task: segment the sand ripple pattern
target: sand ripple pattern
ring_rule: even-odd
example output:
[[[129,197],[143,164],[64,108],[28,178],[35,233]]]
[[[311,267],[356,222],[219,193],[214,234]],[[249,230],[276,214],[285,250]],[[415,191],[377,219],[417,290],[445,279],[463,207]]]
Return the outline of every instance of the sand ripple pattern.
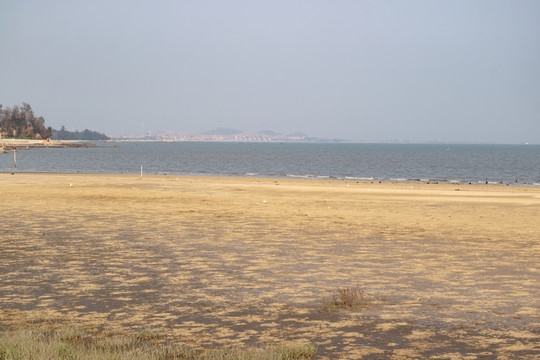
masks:
[[[340,181],[314,181],[152,176],[141,180],[133,176],[44,174],[0,174],[1,218],[0,229],[0,325],[67,319],[97,331],[112,327],[120,331],[145,327],[164,329],[171,340],[202,348],[227,345],[250,345],[303,339],[318,346],[317,358],[346,359],[371,358],[533,358],[539,354],[540,260],[540,190],[532,188],[361,183]],[[364,311],[327,313],[319,311],[322,299],[338,287],[361,285],[371,297]]]

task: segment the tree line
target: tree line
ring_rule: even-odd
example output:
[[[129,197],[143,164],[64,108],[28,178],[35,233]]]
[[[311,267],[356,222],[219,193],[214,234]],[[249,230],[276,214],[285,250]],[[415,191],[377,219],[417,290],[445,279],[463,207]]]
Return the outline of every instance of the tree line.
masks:
[[[50,138],[52,131],[52,127],[45,127],[45,119],[41,116],[37,117],[29,104],[23,102],[22,106],[16,106],[3,108],[0,103],[0,135],[6,137],[17,138],[40,139],[46,139]]]
[[[109,140],[108,136],[102,133],[86,129],[82,132],[78,131],[67,131],[63,125],[60,130],[55,130],[50,127],[45,127],[45,119],[41,116],[37,117],[28,103],[23,103],[21,107],[17,105],[4,108],[0,103],[0,137],[28,139],[47,139],[51,138],[59,140]]]
[[[106,135],[102,133],[97,132],[86,129],[82,131],[70,131],[66,130],[65,126],[62,126],[60,130],[52,129],[52,138],[59,140],[96,140],[94,141],[103,140],[109,140],[110,138]]]

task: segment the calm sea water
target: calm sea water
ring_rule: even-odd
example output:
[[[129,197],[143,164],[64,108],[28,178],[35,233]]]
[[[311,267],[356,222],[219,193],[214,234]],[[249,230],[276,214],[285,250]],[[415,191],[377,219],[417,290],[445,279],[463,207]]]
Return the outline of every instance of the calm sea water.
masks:
[[[174,143],[168,142],[128,143],[100,143],[94,148],[37,149],[17,151],[17,169],[13,167],[13,153],[0,154],[0,172],[125,173],[139,174],[141,165],[147,174],[245,176],[337,179],[346,180],[473,183],[483,183],[540,186],[540,145],[450,145],[428,144],[342,144],[320,143],[208,143],[200,142]]]

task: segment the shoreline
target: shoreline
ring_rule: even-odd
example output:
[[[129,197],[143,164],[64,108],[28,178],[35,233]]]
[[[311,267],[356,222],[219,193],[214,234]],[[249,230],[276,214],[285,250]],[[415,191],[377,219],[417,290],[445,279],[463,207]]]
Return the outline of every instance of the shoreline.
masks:
[[[27,150],[39,148],[68,148],[85,147],[89,147],[96,146],[91,143],[83,140],[54,140],[50,139],[48,140],[26,139],[6,139],[0,138],[0,153],[7,151],[18,150]]]
[[[535,183],[529,184],[520,183],[486,182],[481,181],[475,182],[463,182],[439,180],[440,181],[410,180],[397,181],[395,180],[363,180],[320,177],[299,177],[295,176],[281,177],[265,177],[248,175],[244,176],[232,175],[192,175],[168,173],[159,174],[153,173],[143,173],[143,177],[173,177],[211,179],[212,178],[237,179],[248,179],[273,181],[277,180],[286,181],[333,183],[331,182],[350,184],[402,184],[405,186],[436,185],[452,187],[472,187],[476,188],[480,187],[493,188],[523,188],[540,189],[540,184]],[[126,173],[72,172],[36,171],[18,171],[18,169],[13,169],[16,171],[0,171],[0,174],[18,175],[29,175],[33,174],[38,175],[70,175],[123,176],[140,178],[140,173]]]

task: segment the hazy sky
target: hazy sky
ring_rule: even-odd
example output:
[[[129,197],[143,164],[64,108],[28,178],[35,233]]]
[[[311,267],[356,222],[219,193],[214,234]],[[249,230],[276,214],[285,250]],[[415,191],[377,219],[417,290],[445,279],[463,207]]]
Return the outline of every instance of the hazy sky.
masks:
[[[373,140],[526,142],[540,144],[540,1],[454,0],[448,1],[276,0],[266,1],[248,0],[138,1],[0,0],[0,103],[7,107],[27,102],[55,128],[65,125],[70,130],[89,128],[115,135],[139,133],[143,130],[201,132],[218,127],[230,127],[249,132],[268,130],[287,133],[302,131],[312,136]]]

